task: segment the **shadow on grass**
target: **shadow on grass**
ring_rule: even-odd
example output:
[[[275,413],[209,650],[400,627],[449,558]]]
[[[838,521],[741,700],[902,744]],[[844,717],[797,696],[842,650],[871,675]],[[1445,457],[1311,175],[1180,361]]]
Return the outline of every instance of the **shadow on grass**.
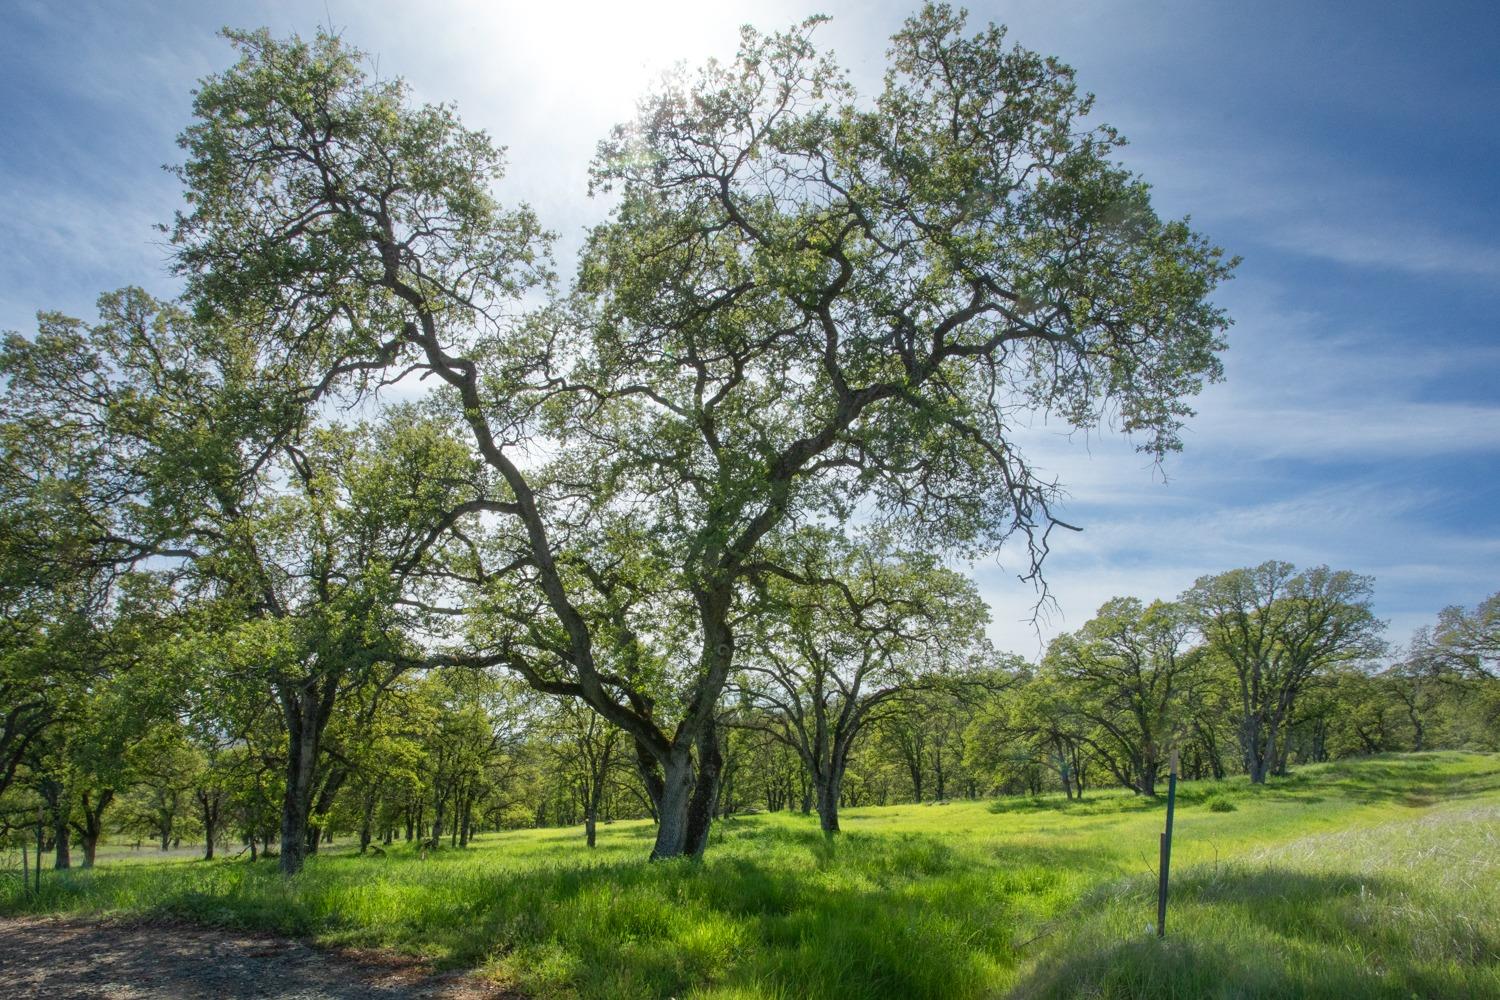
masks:
[[[1085,996],[1093,998],[1220,997],[1250,998],[1459,997],[1495,996],[1500,989],[1500,937],[1470,921],[1464,913],[1413,904],[1414,886],[1394,877],[1233,866],[1191,869],[1175,882],[1166,940],[1147,935],[1144,925],[1154,908],[1154,890],[1137,881],[1115,897],[1111,913],[1077,929],[1066,946],[1053,945],[1033,971],[1012,990],[1012,997],[1056,998]],[[1102,906],[1102,894],[1092,894],[1077,910],[1084,913]],[[1128,914],[1137,914],[1142,930],[1129,932],[1134,926]]]

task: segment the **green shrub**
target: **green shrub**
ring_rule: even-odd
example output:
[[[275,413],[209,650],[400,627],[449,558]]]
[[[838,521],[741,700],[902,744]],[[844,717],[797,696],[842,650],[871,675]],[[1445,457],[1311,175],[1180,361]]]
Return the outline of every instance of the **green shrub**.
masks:
[[[1232,812],[1237,810],[1237,806],[1228,798],[1217,794],[1211,796],[1204,801],[1211,812],[1222,813]]]

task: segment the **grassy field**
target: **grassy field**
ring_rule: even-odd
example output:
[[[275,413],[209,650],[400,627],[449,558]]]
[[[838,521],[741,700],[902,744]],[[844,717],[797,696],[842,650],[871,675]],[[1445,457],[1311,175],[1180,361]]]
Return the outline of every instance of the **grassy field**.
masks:
[[[92,872],[46,873],[41,898],[25,899],[13,879],[0,883],[0,912],[166,917],[305,935],[328,944],[391,948],[471,968],[539,997],[848,998],[871,997],[1500,997],[1500,756],[1433,752],[1301,768],[1292,777],[1255,790],[1242,780],[1183,784],[1177,813],[1170,937],[1160,942],[1146,931],[1154,916],[1154,865],[1163,807],[1117,793],[1099,793],[1080,804],[1049,798],[849,810],[839,840],[826,844],[813,819],[786,815],[750,816],[719,823],[706,862],[645,863],[651,832],[645,823],[617,823],[601,829],[600,846],[590,853],[577,830],[524,831],[483,837],[467,851],[445,851],[423,860],[404,848],[378,858],[336,852],[317,857],[299,879],[285,884],[271,863],[232,861],[104,865]]]

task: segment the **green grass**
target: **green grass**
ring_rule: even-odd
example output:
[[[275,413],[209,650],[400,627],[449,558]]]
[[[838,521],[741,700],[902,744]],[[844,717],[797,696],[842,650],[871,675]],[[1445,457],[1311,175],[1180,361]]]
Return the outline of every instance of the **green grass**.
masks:
[[[1256,789],[1241,781],[1184,783],[1179,794],[1168,939],[1154,939],[1154,864],[1163,806],[1121,794],[1099,793],[1079,804],[1056,797],[848,810],[841,838],[828,845],[811,819],[778,813],[720,822],[706,862],[645,863],[651,832],[647,823],[619,823],[601,828],[600,846],[590,853],[577,830],[524,831],[483,837],[469,851],[444,851],[424,861],[402,848],[382,858],[339,853],[319,856],[290,884],[267,861],[104,865],[93,872],[46,873],[41,898],[26,900],[13,880],[0,885],[0,913],[53,912],[152,919],[173,918],[305,935],[327,944],[392,948],[481,972],[541,997],[846,998],[873,997],[1500,997],[1500,757],[1436,752],[1301,768],[1290,778]]]

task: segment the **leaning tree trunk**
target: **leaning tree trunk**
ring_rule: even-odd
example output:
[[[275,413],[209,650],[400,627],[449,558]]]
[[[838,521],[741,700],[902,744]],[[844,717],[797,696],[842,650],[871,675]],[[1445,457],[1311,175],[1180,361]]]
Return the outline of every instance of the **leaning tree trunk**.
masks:
[[[314,822],[314,816],[326,819],[332,807],[334,799],[348,776],[347,768],[336,766],[329,769],[320,782],[315,781],[316,796],[311,799],[308,807],[309,817],[307,850],[310,855],[315,855],[318,851],[321,843],[332,843],[333,835],[331,828],[326,828],[322,822]]]
[[[633,739],[636,758],[636,769],[646,794],[648,810],[653,822],[659,822],[661,806],[665,783],[661,766],[649,748],[638,739]]]

